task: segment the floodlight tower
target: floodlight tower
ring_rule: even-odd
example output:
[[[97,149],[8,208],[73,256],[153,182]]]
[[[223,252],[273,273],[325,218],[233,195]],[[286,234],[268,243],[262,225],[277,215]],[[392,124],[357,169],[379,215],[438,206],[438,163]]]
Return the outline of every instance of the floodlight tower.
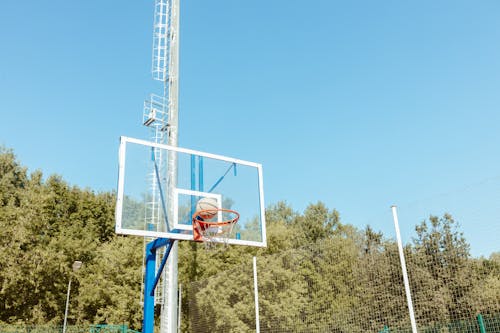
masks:
[[[178,85],[179,53],[179,0],[154,0],[154,14],[152,60],[152,79],[163,83],[163,91],[161,95],[151,94],[149,100],[145,101],[143,113],[143,124],[151,129],[153,142],[174,146],[178,146]],[[145,223],[147,230],[164,231],[166,221],[162,218],[161,185],[162,181],[170,184],[167,188],[167,202],[172,200],[172,194],[169,188],[174,188],[177,182],[176,156],[163,153],[159,150],[153,150],[152,155],[153,165],[150,177],[150,192],[146,203],[145,218]],[[160,329],[161,333],[176,333],[178,323],[177,314],[178,293],[177,286],[177,267],[178,249],[176,241],[171,249],[166,266],[163,272],[161,284],[157,288],[155,300],[161,305],[161,312]],[[158,250],[158,256],[162,258],[163,252]],[[167,169],[169,174],[164,174]],[[172,212],[166,212],[171,216]]]

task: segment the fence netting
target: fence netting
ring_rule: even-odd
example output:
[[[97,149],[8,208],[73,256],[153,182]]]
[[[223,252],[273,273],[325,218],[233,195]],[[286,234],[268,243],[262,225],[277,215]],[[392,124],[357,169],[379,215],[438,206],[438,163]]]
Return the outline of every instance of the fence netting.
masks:
[[[345,232],[341,235],[319,241],[306,247],[266,256],[258,256],[257,263],[259,322],[261,332],[412,332],[397,244],[392,240],[383,240],[380,235],[368,229],[364,232]],[[430,222],[413,241],[404,248],[418,332],[500,332],[500,258],[472,258],[468,253],[467,246],[453,230],[446,228],[446,216]],[[208,279],[191,283],[188,289],[188,318],[183,318],[184,323],[183,329],[189,332],[256,332],[253,266],[251,261],[232,270],[222,272]]]

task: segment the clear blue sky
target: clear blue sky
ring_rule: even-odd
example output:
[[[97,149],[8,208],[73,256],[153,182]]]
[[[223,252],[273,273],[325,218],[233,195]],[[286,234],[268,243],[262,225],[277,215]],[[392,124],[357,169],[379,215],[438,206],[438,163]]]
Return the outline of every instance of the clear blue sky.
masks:
[[[221,0],[207,1],[181,0],[180,146],[263,163],[267,205],[284,199],[298,212],[317,200],[340,211],[343,221],[362,227],[368,223],[388,236],[394,235],[390,205],[397,204],[404,241],[410,240],[414,225],[431,214],[451,213],[459,221],[475,255],[487,255],[500,249],[500,4],[497,0],[473,1],[411,1],[257,0],[251,1]],[[150,78],[153,1],[104,1],[30,0],[26,1],[3,1],[0,10],[0,143],[14,150],[19,160],[31,170],[40,169],[47,175],[57,173],[72,184],[104,192],[116,187],[118,136],[148,138],[148,131],[141,126],[142,104],[150,93],[161,93],[161,86]]]

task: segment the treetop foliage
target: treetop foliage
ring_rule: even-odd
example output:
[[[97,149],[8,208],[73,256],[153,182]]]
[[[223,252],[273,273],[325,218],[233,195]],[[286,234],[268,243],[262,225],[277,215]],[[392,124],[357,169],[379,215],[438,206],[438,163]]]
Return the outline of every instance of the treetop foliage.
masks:
[[[70,309],[68,320],[69,324],[127,324],[134,329],[140,329],[142,316],[141,295],[144,242],[143,238],[117,236],[114,231],[115,193],[100,193],[70,185],[59,176],[51,175],[44,180],[43,172],[37,170],[28,175],[27,169],[20,164],[11,150],[0,148],[0,323],[47,324],[61,324],[63,320],[68,282],[72,280]],[[243,282],[252,278],[241,266],[248,265],[254,255],[265,259],[267,268],[259,276],[259,285],[273,291],[263,298],[262,308],[271,316],[277,316],[286,324],[291,314],[300,312],[303,316],[332,315],[326,308],[332,298],[336,297],[335,310],[339,313],[364,302],[372,302],[381,308],[387,305],[376,299],[353,298],[352,293],[362,285],[385,295],[394,293],[394,286],[373,284],[381,279],[388,279],[389,272],[399,272],[399,261],[387,261],[388,255],[397,256],[397,248],[393,240],[367,226],[363,231],[341,221],[339,212],[329,208],[322,202],[312,203],[301,214],[284,201],[270,205],[266,210],[268,248],[235,247],[207,252],[201,243],[179,242],[179,280],[186,295],[195,292],[201,294],[198,304],[189,304],[187,296],[182,299],[184,316],[216,306],[223,317],[238,319],[230,323],[240,327],[250,324],[252,311],[240,301],[248,292]],[[470,257],[469,246],[451,215],[445,214],[441,217],[431,216],[416,227],[416,238],[404,249],[411,254],[408,264],[412,274],[435,290],[444,302],[437,304],[434,295],[423,289],[414,291],[428,302],[435,320],[452,311],[467,313],[462,299],[454,296],[457,290],[463,290],[469,295],[474,295],[474,309],[485,312],[481,304],[490,304],[500,296],[484,290],[499,290],[500,254],[495,252],[489,260]],[[78,272],[72,272],[72,262],[79,260],[85,264]],[[353,263],[362,259],[365,275],[361,276]],[[309,303],[319,306],[309,312],[302,309]],[[224,297],[217,297],[220,287],[226,287]],[[286,290],[280,291],[279,286],[290,283]],[[229,270],[236,273],[228,281]],[[215,297],[217,304],[205,302]],[[205,286],[208,278],[216,279]],[[331,260],[341,255],[342,260]],[[321,286],[319,291],[310,286]],[[223,284],[227,279],[230,287]]]

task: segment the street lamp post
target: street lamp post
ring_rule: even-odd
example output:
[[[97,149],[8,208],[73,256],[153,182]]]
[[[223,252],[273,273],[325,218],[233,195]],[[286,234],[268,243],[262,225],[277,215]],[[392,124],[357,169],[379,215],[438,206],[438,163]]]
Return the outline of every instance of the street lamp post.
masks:
[[[71,275],[69,280],[67,292],[66,304],[65,311],[63,329],[63,333],[66,333],[67,323],[67,318],[69,305],[70,291],[71,287],[72,275]],[[73,272],[77,272],[81,267],[82,266],[82,262],[80,261],[74,261],[73,265],[72,266]]]

